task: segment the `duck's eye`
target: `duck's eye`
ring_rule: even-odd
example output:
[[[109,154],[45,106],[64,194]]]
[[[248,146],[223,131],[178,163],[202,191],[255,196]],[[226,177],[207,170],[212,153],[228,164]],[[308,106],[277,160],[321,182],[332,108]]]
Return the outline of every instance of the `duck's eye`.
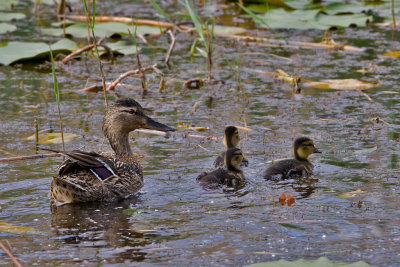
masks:
[[[138,112],[138,111],[134,109],[130,109],[128,110],[124,110],[122,111],[130,114],[137,114]]]

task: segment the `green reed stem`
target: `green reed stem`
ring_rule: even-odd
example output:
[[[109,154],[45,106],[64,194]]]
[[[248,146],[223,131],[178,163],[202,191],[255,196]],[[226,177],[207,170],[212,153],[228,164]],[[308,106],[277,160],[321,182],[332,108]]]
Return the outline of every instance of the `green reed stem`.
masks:
[[[63,152],[65,150],[64,141],[63,129],[62,118],[60,108],[60,94],[58,86],[58,83],[55,71],[55,66],[52,49],[50,45],[50,54],[52,66],[53,84],[55,94],[59,118],[60,125],[60,129],[62,141],[62,148]]]

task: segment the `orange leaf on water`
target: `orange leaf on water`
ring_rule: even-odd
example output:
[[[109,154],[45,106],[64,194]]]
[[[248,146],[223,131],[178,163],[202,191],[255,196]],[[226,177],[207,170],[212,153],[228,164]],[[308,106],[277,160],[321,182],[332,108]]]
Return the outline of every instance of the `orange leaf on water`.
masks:
[[[293,205],[295,202],[295,198],[293,197],[289,194],[287,196],[287,203],[289,207]]]
[[[286,201],[286,197],[284,193],[281,193],[279,197],[279,203],[283,206],[284,205]]]

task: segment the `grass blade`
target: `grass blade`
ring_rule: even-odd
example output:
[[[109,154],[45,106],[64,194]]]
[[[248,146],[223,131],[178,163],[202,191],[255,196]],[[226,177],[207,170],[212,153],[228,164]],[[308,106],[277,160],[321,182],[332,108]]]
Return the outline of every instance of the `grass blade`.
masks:
[[[165,19],[170,22],[172,23],[171,19],[170,18],[161,8],[154,0],[150,0],[150,2],[154,9],[156,9],[164,18]]]
[[[200,37],[199,39],[203,42],[205,47],[207,47],[207,43],[205,38],[203,29],[201,23],[200,23],[197,15],[191,5],[192,4],[189,4],[188,0],[185,0],[185,4],[186,8],[189,12],[191,18]]]
[[[61,136],[62,140],[62,147],[63,151],[65,150],[64,141],[63,129],[62,122],[62,118],[60,108],[60,94],[59,90],[58,83],[55,71],[55,66],[52,49],[50,45],[50,54],[52,66],[53,84],[55,94],[56,98],[57,105],[59,117],[60,127]]]

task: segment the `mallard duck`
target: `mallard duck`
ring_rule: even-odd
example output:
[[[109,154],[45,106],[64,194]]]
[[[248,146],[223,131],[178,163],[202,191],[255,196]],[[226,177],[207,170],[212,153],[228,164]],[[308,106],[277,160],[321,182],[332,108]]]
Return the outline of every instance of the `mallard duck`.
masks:
[[[321,153],[314,145],[313,141],[307,137],[300,137],[294,140],[293,149],[294,159],[288,159],[279,161],[271,165],[264,173],[264,179],[278,180],[292,178],[296,178],[307,177],[311,175],[314,167],[312,163],[307,158],[313,153]]]
[[[204,172],[197,177],[197,181],[201,184],[205,185],[216,184],[225,185],[229,187],[237,187],[244,184],[245,180],[244,173],[238,168],[243,159],[243,155],[241,150],[237,148],[228,148],[226,152],[225,159],[225,164],[226,168],[220,167],[213,171],[209,173]]]
[[[93,152],[86,152],[77,150],[69,151],[62,151],[43,149],[59,153],[68,158],[59,166],[58,172],[58,176],[53,177],[50,188],[50,194],[51,198],[60,203],[88,202],[89,201],[108,201],[125,197],[138,191],[143,185],[143,173],[142,168],[136,157],[132,153],[129,143],[128,137],[130,132],[140,128],[151,129],[163,131],[174,131],[174,129],[166,125],[157,122],[144,114],[141,105],[131,98],[117,100],[108,107],[103,122],[103,131],[115,153],[101,154]]]
[[[227,126],[225,129],[223,139],[223,143],[224,145],[227,149],[232,148],[236,148],[238,145],[240,141],[239,131],[238,131],[237,127],[233,126]],[[225,165],[225,158],[226,150],[219,155],[217,157],[214,162],[214,167],[218,168],[219,167],[224,167]],[[241,165],[248,166],[248,160],[245,158],[243,158],[242,163]]]

